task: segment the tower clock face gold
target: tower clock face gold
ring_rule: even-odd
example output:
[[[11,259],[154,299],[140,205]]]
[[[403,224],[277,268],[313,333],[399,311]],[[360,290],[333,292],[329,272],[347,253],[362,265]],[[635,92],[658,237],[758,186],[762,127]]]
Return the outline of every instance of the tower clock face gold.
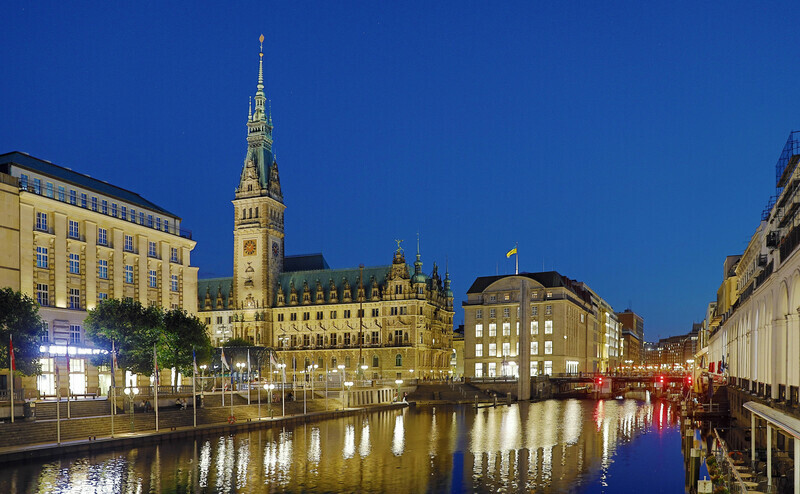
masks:
[[[243,251],[244,255],[251,256],[255,254],[256,252],[256,241],[254,240],[246,240],[243,244]]]

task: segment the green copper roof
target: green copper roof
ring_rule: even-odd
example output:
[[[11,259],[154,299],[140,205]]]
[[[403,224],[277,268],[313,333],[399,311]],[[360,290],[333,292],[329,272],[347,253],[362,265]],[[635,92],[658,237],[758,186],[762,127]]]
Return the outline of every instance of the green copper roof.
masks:
[[[211,299],[212,308],[216,308],[216,301],[218,293],[221,292],[223,300],[223,305],[226,309],[227,307],[228,300],[232,286],[233,277],[224,277],[220,278],[198,279],[198,308],[203,311],[206,293],[208,293]]]

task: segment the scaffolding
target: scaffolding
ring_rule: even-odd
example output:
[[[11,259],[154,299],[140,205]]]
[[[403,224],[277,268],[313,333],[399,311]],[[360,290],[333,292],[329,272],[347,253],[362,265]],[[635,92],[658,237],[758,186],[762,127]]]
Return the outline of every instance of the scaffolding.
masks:
[[[782,189],[786,184],[792,175],[795,168],[800,159],[800,131],[791,131],[781,154],[776,164],[776,187]],[[780,190],[777,194],[780,195]]]

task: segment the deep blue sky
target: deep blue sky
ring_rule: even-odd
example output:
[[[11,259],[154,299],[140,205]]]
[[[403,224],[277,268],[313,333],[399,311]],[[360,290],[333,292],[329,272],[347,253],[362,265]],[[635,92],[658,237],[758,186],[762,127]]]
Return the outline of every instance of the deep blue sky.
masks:
[[[286,252],[323,252],[332,267],[389,264],[397,238],[404,238],[410,260],[419,230],[426,271],[448,259],[458,306],[475,276],[514,272],[504,253],[519,241],[521,271],[555,270],[587,283],[618,310],[630,307],[644,317],[647,340],[687,332],[703,315],[721,280],[724,256],[743,252],[774,189],[774,166],[789,132],[800,127],[799,64],[791,5],[759,3],[549,2],[258,2],[138,2],[117,6],[74,7],[62,2],[3,2],[0,36],[0,152],[20,150],[131,189],[182,217],[198,243],[191,260],[203,276],[230,275],[232,268],[232,200],[245,153],[245,127],[248,99],[256,90],[259,33],[265,33],[265,79],[275,124],[274,137],[286,206]]]

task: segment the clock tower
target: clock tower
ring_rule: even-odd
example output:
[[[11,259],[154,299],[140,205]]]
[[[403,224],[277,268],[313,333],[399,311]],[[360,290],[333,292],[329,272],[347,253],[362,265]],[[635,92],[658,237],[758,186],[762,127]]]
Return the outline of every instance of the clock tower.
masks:
[[[238,186],[233,200],[234,212],[234,278],[232,284],[232,300],[238,313],[236,318],[243,317],[242,337],[253,339],[255,344],[270,344],[265,340],[267,333],[262,326],[271,318],[265,316],[274,298],[273,292],[278,276],[283,269],[284,249],[284,204],[279,180],[278,167],[272,149],[272,119],[265,107],[266,101],[263,82],[263,34],[259,39],[262,45],[259,55],[259,68],[257,89],[254,99],[255,106],[248,111],[247,132],[247,150]]]

